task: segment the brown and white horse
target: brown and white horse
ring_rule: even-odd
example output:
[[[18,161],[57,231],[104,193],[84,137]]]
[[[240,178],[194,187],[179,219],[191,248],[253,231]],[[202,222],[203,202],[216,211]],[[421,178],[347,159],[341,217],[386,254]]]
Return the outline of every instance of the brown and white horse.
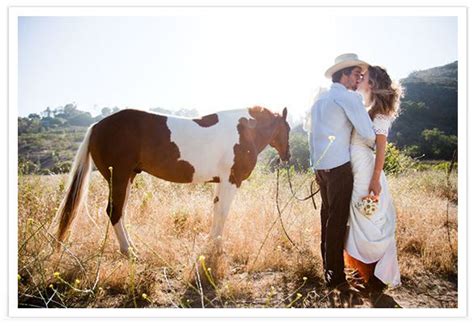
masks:
[[[214,200],[214,217],[210,234],[212,239],[218,243],[234,196],[243,181],[249,177],[257,162],[257,156],[268,144],[277,150],[281,159],[285,161],[289,160],[289,126],[286,120],[287,112],[285,107],[281,116],[259,106],[248,109],[223,111],[196,119],[160,115],[143,111],[128,109],[120,111],[100,121],[89,128],[76,156],[70,175],[71,180],[65,197],[57,213],[59,224],[57,236],[59,241],[63,241],[72,221],[78,214],[80,206],[87,192],[92,161],[101,174],[109,183],[110,194],[107,210],[122,252],[128,255],[132,242],[124,226],[124,210],[131,185],[137,173],[144,171],[154,176],[168,181],[180,183],[198,183],[211,182],[217,184]]]

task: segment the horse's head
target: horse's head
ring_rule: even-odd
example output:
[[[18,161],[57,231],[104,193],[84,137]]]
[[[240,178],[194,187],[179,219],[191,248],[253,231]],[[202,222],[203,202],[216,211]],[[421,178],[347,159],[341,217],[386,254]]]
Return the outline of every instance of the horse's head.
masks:
[[[275,121],[276,126],[274,130],[272,138],[269,144],[271,146],[277,150],[281,160],[284,161],[289,161],[290,157],[289,142],[289,136],[290,126],[286,120],[287,116],[287,108],[284,108],[282,115],[277,114],[275,115],[276,123]]]

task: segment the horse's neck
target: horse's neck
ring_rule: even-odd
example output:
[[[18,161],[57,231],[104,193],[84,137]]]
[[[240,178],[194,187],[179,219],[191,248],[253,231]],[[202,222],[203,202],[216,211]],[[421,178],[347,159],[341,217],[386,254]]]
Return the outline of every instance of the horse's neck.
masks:
[[[260,153],[271,141],[276,127],[276,123],[270,123],[268,124],[259,126],[258,123],[256,128],[255,145],[257,149],[258,153]]]

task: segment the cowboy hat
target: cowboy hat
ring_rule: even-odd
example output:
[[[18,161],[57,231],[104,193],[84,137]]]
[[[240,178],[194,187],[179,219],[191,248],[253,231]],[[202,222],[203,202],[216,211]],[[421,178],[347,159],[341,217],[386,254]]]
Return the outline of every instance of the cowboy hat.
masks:
[[[336,57],[334,63],[335,61],[334,65],[329,68],[325,73],[325,77],[330,78],[331,78],[334,73],[342,69],[353,66],[358,66],[362,68],[363,70],[367,69],[367,68],[369,64],[363,61],[359,60],[357,55],[353,53],[345,53],[347,54],[342,54]]]

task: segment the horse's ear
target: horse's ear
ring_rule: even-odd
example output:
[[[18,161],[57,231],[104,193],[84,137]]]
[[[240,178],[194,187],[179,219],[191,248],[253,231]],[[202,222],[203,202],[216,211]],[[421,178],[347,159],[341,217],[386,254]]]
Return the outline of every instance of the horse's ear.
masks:
[[[248,126],[253,129],[254,128],[257,126],[257,121],[254,119],[249,119],[248,122]]]
[[[283,110],[282,116],[285,121],[287,117],[287,109],[286,106]]]

